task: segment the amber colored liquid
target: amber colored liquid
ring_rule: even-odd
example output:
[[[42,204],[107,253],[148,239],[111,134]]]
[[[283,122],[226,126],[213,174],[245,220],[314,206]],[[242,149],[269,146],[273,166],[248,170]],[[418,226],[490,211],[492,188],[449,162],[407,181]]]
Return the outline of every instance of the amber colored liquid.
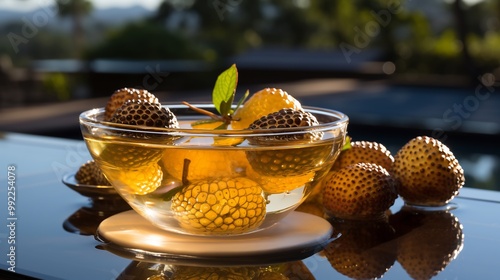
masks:
[[[328,171],[340,150],[344,140],[340,138],[299,145],[261,147],[251,146],[244,142],[236,146],[224,146],[210,145],[212,138],[181,139],[176,140],[176,145],[164,144],[157,140],[153,143],[137,143],[138,141],[120,141],[112,137],[92,138],[88,135],[85,139],[91,153],[108,179],[122,197],[136,210],[161,228],[186,233],[199,234],[195,231],[191,232],[189,228],[181,228],[171,208],[173,195],[184,187],[202,182],[220,179],[226,181],[239,177],[244,177],[251,180],[261,187],[265,202],[265,217],[256,230],[265,228],[274,224],[285,215],[296,208],[310,193]],[[201,147],[204,142],[208,143]]]

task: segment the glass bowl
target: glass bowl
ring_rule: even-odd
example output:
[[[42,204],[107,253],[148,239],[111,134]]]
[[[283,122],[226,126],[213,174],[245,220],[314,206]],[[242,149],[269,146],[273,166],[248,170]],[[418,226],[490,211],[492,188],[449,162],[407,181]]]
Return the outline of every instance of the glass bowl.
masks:
[[[320,188],[319,183],[329,170],[340,152],[345,140],[348,118],[345,114],[332,110],[309,107],[303,108],[315,116],[320,124],[316,126],[280,129],[248,130],[216,129],[210,118],[195,111],[182,104],[162,104],[175,114],[181,127],[177,129],[142,127],[118,124],[103,121],[104,108],[94,109],[81,113],[80,118],[81,131],[90,153],[114,188],[136,212],[156,226],[166,230],[183,234],[225,236],[251,233],[271,227],[301,204],[315,188]],[[216,113],[214,105],[204,104],[192,105]]]

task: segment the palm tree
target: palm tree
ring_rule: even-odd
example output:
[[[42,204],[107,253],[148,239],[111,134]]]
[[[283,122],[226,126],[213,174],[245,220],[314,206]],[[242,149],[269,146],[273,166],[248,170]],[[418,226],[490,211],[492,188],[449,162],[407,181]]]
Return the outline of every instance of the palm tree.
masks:
[[[84,16],[88,15],[92,11],[93,7],[91,1],[87,0],[56,0],[56,4],[58,9],[58,13],[60,17],[70,17],[73,22],[73,31],[72,33],[75,46],[75,50],[78,57],[81,56],[85,39],[83,26],[83,22]]]

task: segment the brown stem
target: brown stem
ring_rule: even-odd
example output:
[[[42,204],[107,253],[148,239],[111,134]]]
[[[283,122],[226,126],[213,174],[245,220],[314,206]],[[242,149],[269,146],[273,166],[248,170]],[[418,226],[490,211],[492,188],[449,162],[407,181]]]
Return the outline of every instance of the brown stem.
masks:
[[[220,121],[223,120],[221,117],[213,113],[203,109],[199,108],[196,107],[188,103],[189,102],[182,101],[183,104],[187,106],[191,109],[197,112],[208,116],[212,118],[213,119]]]
[[[187,178],[188,176],[189,166],[191,161],[185,157],[183,165],[182,178],[182,182],[183,186],[185,186],[189,185],[189,182]]]

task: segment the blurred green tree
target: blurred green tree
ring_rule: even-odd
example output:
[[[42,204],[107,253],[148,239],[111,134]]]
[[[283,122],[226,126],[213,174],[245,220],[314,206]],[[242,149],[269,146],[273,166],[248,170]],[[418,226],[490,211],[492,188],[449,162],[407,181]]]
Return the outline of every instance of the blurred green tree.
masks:
[[[101,44],[89,49],[86,55],[88,59],[102,58],[123,59],[204,59],[202,50],[188,40],[181,34],[169,31],[164,28],[160,25],[147,21],[140,21],[127,24],[108,33],[105,39]]]
[[[58,9],[58,15],[61,17],[71,17],[73,24],[73,29],[72,34],[76,52],[77,56],[81,56],[84,48],[85,40],[85,34],[83,26],[83,20],[86,15],[90,14],[93,8],[92,2],[88,0],[56,0],[56,4]]]

